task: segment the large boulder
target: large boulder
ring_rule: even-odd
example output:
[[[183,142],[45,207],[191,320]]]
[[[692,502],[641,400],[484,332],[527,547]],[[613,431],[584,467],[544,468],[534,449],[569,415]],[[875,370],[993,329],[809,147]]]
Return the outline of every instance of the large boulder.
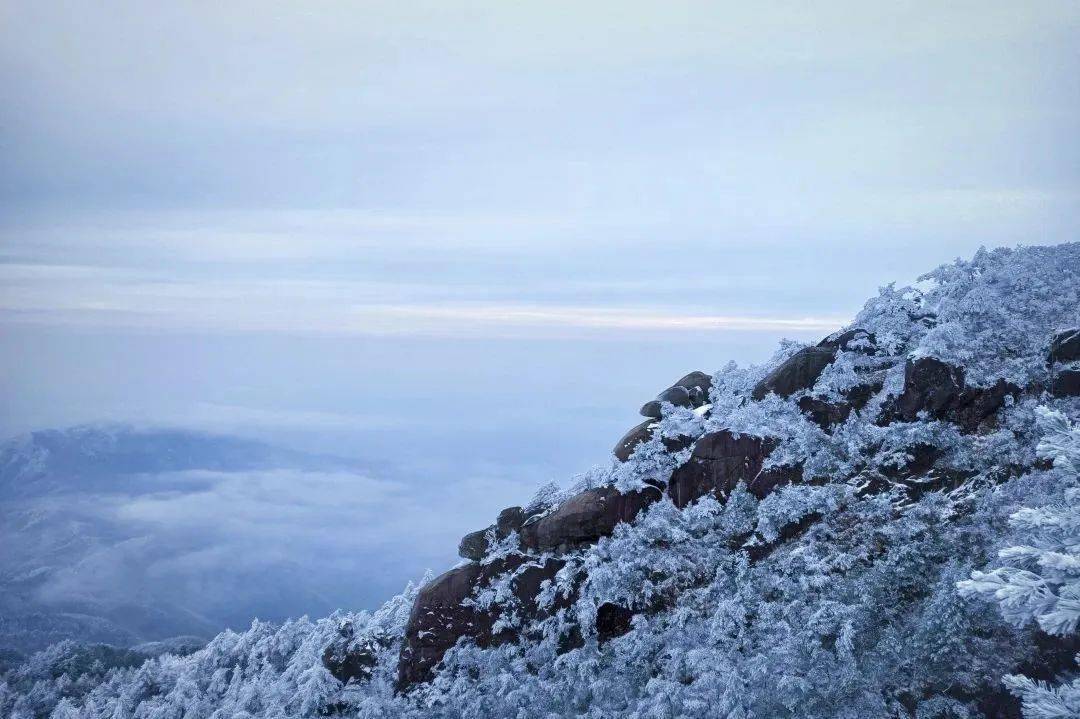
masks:
[[[778,366],[756,385],[752,394],[753,399],[760,400],[772,393],[782,397],[787,397],[800,391],[812,388],[823,371],[835,358],[837,348],[830,346],[815,346],[801,349]]]
[[[672,386],[665,390],[657,396],[656,400],[661,403],[668,402],[678,407],[693,407],[688,389],[680,386]]]
[[[873,334],[863,329],[855,328],[830,335],[819,343],[818,347],[836,349],[846,351],[863,351],[871,354],[876,348],[876,339]]]
[[[955,367],[933,357],[924,357],[906,362],[904,390],[896,400],[894,406],[894,414],[905,422],[914,422],[922,411],[934,418],[955,423],[966,431],[973,431],[1004,404],[1006,396],[1018,394],[1019,388],[1000,380],[995,385],[985,388],[967,386],[962,368]]]
[[[853,409],[852,405],[846,402],[832,403],[822,399],[808,396],[803,396],[797,403],[800,410],[823,429],[844,422],[848,417]]]
[[[650,439],[656,423],[652,418],[634,427],[627,432],[616,444],[613,450],[615,457],[620,461],[627,461],[637,445]]]
[[[487,536],[487,532],[495,527],[495,524],[490,527],[475,531],[465,535],[461,540],[459,544],[458,553],[460,557],[475,561],[479,561],[487,554],[489,547]]]
[[[619,441],[613,449],[613,453],[618,461],[627,461],[638,444],[650,440],[658,424],[656,420],[650,419],[636,426],[627,432]],[[677,452],[689,446],[693,439],[687,436],[680,435],[676,437],[664,437],[662,441],[666,450],[670,452]]]
[[[747,435],[738,435],[726,430],[704,435],[699,439],[688,462],[675,470],[669,482],[667,491],[673,502],[681,508],[710,493],[723,501],[741,480],[756,496],[763,497],[777,485],[797,479],[799,471],[791,468],[779,468],[762,471],[762,466],[775,445],[775,441]]]
[[[497,517],[496,526],[496,533],[500,538],[504,538],[510,535],[510,533],[520,531],[523,524],[527,517],[522,507],[518,506],[513,506],[502,510]]]
[[[429,680],[435,668],[449,649],[462,637],[470,637],[480,646],[490,645],[492,638],[493,617],[463,602],[471,596],[481,575],[481,565],[470,563],[446,572],[420,589],[408,620],[398,666],[398,688],[404,689],[413,684]]]
[[[535,602],[544,582],[554,580],[556,575],[566,564],[565,560],[553,557],[546,557],[537,562],[529,563],[515,575],[511,583],[511,590],[515,597],[521,604],[522,613],[526,616],[535,617],[547,617],[550,611],[541,611]],[[550,608],[551,611],[569,607],[576,599],[576,591],[567,596],[558,596]]]
[[[660,498],[660,491],[652,487],[629,493],[623,493],[609,486],[587,490],[567,500],[554,511],[523,528],[523,545],[536,552],[554,551],[594,542],[600,538],[611,534],[618,523],[632,521],[640,511]]]
[[[370,678],[377,663],[378,652],[390,645],[390,639],[383,635],[357,635],[352,622],[346,620],[339,625],[337,634],[323,650],[322,659],[323,664],[334,677],[344,684],[364,682]]]
[[[710,375],[700,371],[694,371],[679,379],[673,386],[679,386],[691,391],[696,388],[702,392],[707,399],[708,393],[712,386],[712,379]]]
[[[1053,382],[1052,391],[1054,395],[1061,396],[1080,396],[1080,370],[1061,370],[1056,375]]]
[[[1052,338],[1051,347],[1048,359],[1050,363],[1059,362],[1067,362],[1080,361],[1080,328],[1073,328],[1058,333]]]
[[[639,412],[642,416],[659,420],[662,416],[662,408],[660,400],[651,400],[642,406]]]

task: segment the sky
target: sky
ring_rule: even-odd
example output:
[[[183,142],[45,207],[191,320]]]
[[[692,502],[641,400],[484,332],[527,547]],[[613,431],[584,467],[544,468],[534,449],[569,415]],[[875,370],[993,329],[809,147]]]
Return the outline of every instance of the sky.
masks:
[[[161,424],[232,433],[378,462],[453,507],[433,520],[449,546],[532,487],[601,464],[642,403],[687,371],[766,359],[782,337],[814,341],[846,323],[876,290],[987,246],[1075,241],[1080,209],[1080,6],[1073,2],[542,2],[74,2],[5,0],[0,12],[0,435],[101,420]],[[385,531],[407,534],[388,503]]]

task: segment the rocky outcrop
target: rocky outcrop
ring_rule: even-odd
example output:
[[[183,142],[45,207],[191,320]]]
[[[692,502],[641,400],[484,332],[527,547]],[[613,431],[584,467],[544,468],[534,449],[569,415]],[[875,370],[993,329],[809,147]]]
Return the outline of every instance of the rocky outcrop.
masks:
[[[904,391],[895,401],[892,414],[904,422],[913,422],[924,412],[932,418],[953,422],[966,431],[975,431],[982,422],[992,415],[1004,404],[1006,396],[1019,394],[1019,388],[1000,380],[989,388],[970,387],[966,385],[963,370],[931,357],[908,360],[905,369]]]
[[[488,552],[488,548],[487,532],[495,527],[493,526],[486,529],[478,530],[465,535],[460,541],[458,551],[459,556],[463,558],[478,561],[482,559]]]
[[[656,422],[663,417],[663,405],[666,401],[676,407],[693,408],[700,408],[708,402],[708,394],[712,384],[712,377],[703,372],[695,371],[686,375],[658,395],[655,399],[645,403],[640,410],[640,414],[648,419],[628,431],[613,448],[613,453],[619,461],[627,461],[637,445],[650,439]],[[671,452],[688,446],[685,440],[665,440],[665,445]]]
[[[409,617],[398,667],[398,687],[403,688],[430,679],[433,671],[448,650],[462,637],[471,637],[480,647],[491,644],[494,619],[491,615],[463,602],[471,596],[481,576],[481,565],[470,563],[450,570],[421,588]]]
[[[691,402],[689,392],[686,388],[679,386],[672,386],[665,390],[657,397],[657,401],[661,403],[667,402],[678,407],[692,407],[693,403]]]
[[[674,386],[680,386],[690,390],[697,388],[707,395],[712,386],[712,377],[707,373],[700,371],[694,371],[684,376],[674,383]]]
[[[578,588],[557,596],[554,604],[541,608],[536,601],[545,583],[554,580],[567,561],[559,556],[611,535],[620,523],[630,522],[665,493],[680,509],[709,494],[724,502],[740,482],[761,499],[781,485],[802,480],[801,466],[763,469],[778,440],[720,430],[693,438],[665,438],[664,447],[672,453],[694,444],[690,458],[673,472],[668,482],[626,493],[609,486],[588,489],[554,507],[534,508],[530,513],[517,506],[504,509],[493,526],[465,535],[458,552],[474,562],[449,571],[421,589],[410,616],[399,664],[399,688],[428,680],[448,649],[463,638],[483,647],[506,641],[526,641],[514,627],[517,619],[530,621],[573,606]],[[906,362],[903,392],[882,410],[881,422],[915,421],[923,415],[958,424],[965,432],[978,430],[1019,389],[1000,381],[991,387],[968,386],[962,369],[928,356]],[[789,357],[756,385],[751,396],[757,401],[771,393],[786,398],[810,389],[839,352],[858,352],[872,357],[879,354],[873,334],[857,329],[838,333]],[[910,501],[926,491],[949,490],[966,478],[939,469],[940,449],[921,444],[911,446],[898,462],[867,468],[858,484],[858,495],[896,490]],[[884,367],[894,360],[885,357],[861,370],[860,383],[829,399],[807,395],[798,397],[798,408],[827,432],[864,408],[883,386]],[[665,402],[681,407],[700,407],[711,389],[712,377],[698,371],[685,376],[641,409],[648,419],[629,431],[614,448],[616,459],[626,461],[640,443],[653,439]],[[1051,349],[1052,390],[1059,395],[1080,393],[1080,371],[1074,365],[1080,334],[1074,330],[1055,336]],[[378,646],[354,644],[351,653],[328,649],[323,662],[341,681],[362,681],[370,672]],[[500,604],[483,611],[469,600],[500,576],[509,576],[514,620],[496,636],[492,631],[506,607]],[[630,631],[635,610],[607,601],[596,609],[595,630],[600,645]],[[759,561],[817,521],[813,513],[787,525],[770,541],[750,542],[744,547],[751,561]],[[492,538],[503,540],[516,531],[520,537],[521,552],[486,560]],[[559,640],[560,652],[583,645],[582,629],[571,620]]]
[[[602,645],[606,642],[623,635],[630,631],[634,614],[632,610],[610,602],[605,602],[598,607],[595,621],[598,643]]]
[[[836,357],[837,347],[820,345],[801,349],[778,366],[755,386],[751,396],[755,400],[761,400],[771,393],[783,397],[787,397],[800,391],[812,388],[823,371]]]
[[[1058,371],[1053,380],[1052,389],[1052,393],[1057,396],[1080,396],[1080,370],[1070,369]]]
[[[391,640],[384,636],[356,636],[353,624],[348,620],[339,625],[337,635],[324,649],[321,662],[333,676],[344,684],[363,682],[369,680],[377,663],[378,651],[390,646]]]
[[[872,354],[876,352],[876,339],[873,334],[862,329],[855,328],[830,335],[819,343],[817,347],[846,351],[857,351],[867,354]]]
[[[642,416],[659,420],[662,416],[662,406],[660,401],[656,400],[651,400],[643,405],[639,412]]]
[[[618,441],[613,449],[613,453],[619,461],[627,461],[637,445],[650,439],[655,425],[655,420],[648,420],[636,426],[630,430]]]
[[[821,399],[808,396],[804,396],[798,400],[798,408],[818,425],[824,429],[843,422],[848,418],[853,408],[851,404],[845,402],[833,403]]]
[[[500,512],[497,518],[496,525],[496,530],[498,538],[504,538],[508,536],[513,532],[518,532],[527,518],[525,512],[521,506],[513,506],[505,509]]]
[[[801,472],[792,468],[778,468],[762,471],[763,464],[775,445],[775,441],[747,435],[739,435],[725,430],[704,435],[698,441],[688,462],[677,469],[669,481],[667,492],[676,506],[681,508],[710,493],[723,501],[741,481],[756,495],[762,498],[777,486],[797,479]]]
[[[708,402],[708,393],[712,385],[712,378],[704,372],[696,371],[686,375],[662,392],[654,399],[644,404],[640,410],[640,415],[659,420],[662,416],[662,403],[668,402],[675,406],[695,408],[703,405]]]
[[[1048,358],[1048,363],[1080,361],[1080,328],[1073,328],[1057,333],[1052,339],[1050,352]]]
[[[558,507],[555,511],[524,527],[522,537],[523,546],[533,551],[542,552],[568,548],[594,542],[601,537],[610,535],[618,523],[632,521],[640,511],[660,498],[661,494],[657,488],[649,487],[632,493],[622,493],[612,487],[601,487],[588,490],[571,498]]]
[[[657,420],[649,420],[636,426],[625,434],[619,441],[613,449],[613,453],[618,461],[627,461],[638,444],[650,440],[657,426]],[[677,452],[687,447],[692,440],[688,437],[680,436],[675,438],[665,437],[663,443],[666,450],[670,452]]]

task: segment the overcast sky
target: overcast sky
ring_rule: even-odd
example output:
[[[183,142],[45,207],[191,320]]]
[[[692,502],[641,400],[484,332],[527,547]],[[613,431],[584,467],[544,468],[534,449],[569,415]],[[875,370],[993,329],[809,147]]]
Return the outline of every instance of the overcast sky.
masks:
[[[488,499],[440,516],[448,538],[492,515],[528,487],[602,462],[641,404],[684,372],[767,358],[781,336],[814,340],[847,322],[875,290],[986,246],[1076,241],[1080,210],[1080,3],[1061,2],[453,2],[114,1],[1,0],[0,19],[0,432],[105,420],[176,424],[241,433],[396,465],[396,476],[435,486],[447,496],[472,481]]]
[[[830,3],[446,2],[15,2],[0,6],[0,193],[4,322],[125,327],[362,333],[551,331],[563,327],[628,331],[690,325],[708,329],[821,329],[847,316],[870,289],[987,245],[1073,240],[1080,210],[1080,6],[1073,2]]]

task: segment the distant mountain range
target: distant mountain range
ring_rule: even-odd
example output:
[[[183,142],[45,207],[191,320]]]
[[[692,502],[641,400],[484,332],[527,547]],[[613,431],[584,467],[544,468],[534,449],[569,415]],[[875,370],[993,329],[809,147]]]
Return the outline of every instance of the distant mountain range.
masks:
[[[357,461],[295,451],[252,440],[177,429],[141,429],[116,424],[38,431],[12,439],[0,446],[0,590],[0,661],[10,661],[66,638],[125,646],[181,635],[212,636],[226,626],[245,625],[256,615],[277,617],[303,612],[305,607],[325,608],[328,601],[304,574],[299,557],[279,556],[268,571],[236,562],[235,571],[211,572],[196,560],[216,548],[215,536],[199,536],[206,527],[186,515],[217,504],[215,492],[222,487],[237,487],[235,512],[242,516],[248,509],[240,504],[245,487],[257,494],[269,476],[276,483],[302,483],[312,478],[334,477],[345,483],[366,473]],[[206,520],[211,531],[218,520]],[[225,542],[235,536],[222,533]]]

